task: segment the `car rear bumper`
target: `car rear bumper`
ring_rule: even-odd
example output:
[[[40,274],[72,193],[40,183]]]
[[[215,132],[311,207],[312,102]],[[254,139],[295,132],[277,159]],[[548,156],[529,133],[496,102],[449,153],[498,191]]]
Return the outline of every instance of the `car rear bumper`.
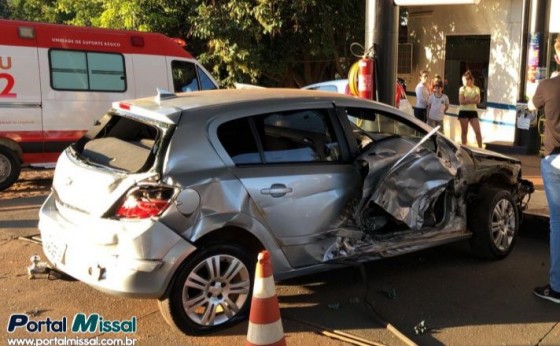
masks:
[[[125,221],[94,218],[86,214],[57,208],[54,194],[50,194],[39,212],[39,227],[43,244],[43,250],[50,263],[57,269],[95,288],[110,294],[141,298],[156,298],[162,296],[175,271],[182,261],[197,248],[185,240],[172,230],[161,223],[151,219]]]

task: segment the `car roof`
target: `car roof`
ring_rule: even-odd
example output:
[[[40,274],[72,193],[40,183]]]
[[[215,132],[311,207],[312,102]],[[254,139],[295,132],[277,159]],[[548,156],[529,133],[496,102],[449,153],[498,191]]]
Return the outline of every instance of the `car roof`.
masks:
[[[113,112],[126,114],[133,117],[143,117],[147,119],[161,121],[167,123],[178,123],[182,112],[207,107],[216,107],[227,108],[244,104],[258,106],[277,104],[299,104],[313,102],[325,102],[343,104],[347,106],[367,106],[394,112],[393,107],[380,103],[342,94],[322,91],[284,88],[265,88],[261,89],[222,89],[181,93],[176,94],[166,92],[155,97],[147,97],[138,99],[113,102]]]

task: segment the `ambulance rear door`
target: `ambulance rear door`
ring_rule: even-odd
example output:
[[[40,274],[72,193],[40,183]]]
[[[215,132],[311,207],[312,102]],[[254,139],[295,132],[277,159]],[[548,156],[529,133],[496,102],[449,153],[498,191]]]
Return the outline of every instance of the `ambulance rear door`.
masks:
[[[41,88],[37,47],[33,28],[4,22],[0,26],[2,37],[0,41],[0,145],[6,145],[7,139],[17,142],[24,152],[24,162],[32,161],[43,152]]]

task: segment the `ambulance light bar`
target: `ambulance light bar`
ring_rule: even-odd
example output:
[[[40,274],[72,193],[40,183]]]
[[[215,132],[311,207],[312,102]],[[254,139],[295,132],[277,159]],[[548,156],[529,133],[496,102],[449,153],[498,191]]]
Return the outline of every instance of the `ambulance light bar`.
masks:
[[[178,44],[179,46],[184,47],[186,46],[186,41],[180,38],[172,38],[174,42]]]

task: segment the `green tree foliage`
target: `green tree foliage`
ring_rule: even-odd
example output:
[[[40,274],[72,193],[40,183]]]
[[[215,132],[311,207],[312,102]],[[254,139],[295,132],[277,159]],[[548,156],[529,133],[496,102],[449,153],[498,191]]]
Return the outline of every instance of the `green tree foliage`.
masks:
[[[349,66],[358,59],[351,55],[349,48],[352,42],[363,43],[363,27],[366,1],[317,0],[87,0],[7,0],[10,4],[9,11],[12,18],[111,28],[161,32],[170,36],[187,39],[187,47],[213,74],[225,86],[230,86],[235,82],[250,83],[268,86],[297,87],[319,81],[346,77]]]
[[[0,0],[0,18],[8,18],[10,17],[10,13],[8,5],[7,0]]]
[[[349,47],[352,42],[363,42],[364,1],[316,0],[247,0],[223,1],[198,1],[197,16],[193,19],[195,36],[207,42],[207,50],[199,57],[214,67],[214,73],[220,75],[226,84],[236,81],[242,81],[270,86],[298,87],[317,81],[346,76],[349,66],[356,58],[349,54]]]
[[[105,1],[103,0],[89,0],[85,1],[69,0],[56,0],[56,11],[64,14],[69,18],[63,23],[67,24],[85,26],[102,26],[97,23],[98,19],[102,14],[104,10],[103,6]]]
[[[6,3],[8,6],[8,12],[11,19],[27,20],[34,21],[39,21],[53,23],[62,23],[66,19],[64,15],[60,15],[56,10],[56,0],[7,0]]]

